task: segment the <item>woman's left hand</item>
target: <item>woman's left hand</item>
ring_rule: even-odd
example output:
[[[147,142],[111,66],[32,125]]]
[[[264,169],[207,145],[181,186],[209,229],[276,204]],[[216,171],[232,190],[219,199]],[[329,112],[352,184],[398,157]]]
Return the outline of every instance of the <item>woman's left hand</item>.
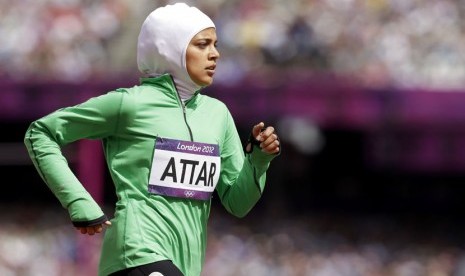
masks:
[[[261,121],[260,123],[254,126],[252,130],[252,134],[255,139],[260,142],[259,146],[263,152],[270,154],[275,154],[280,152],[280,142],[278,137],[273,126],[269,126],[265,128],[265,124]],[[249,145],[246,146],[249,147]]]

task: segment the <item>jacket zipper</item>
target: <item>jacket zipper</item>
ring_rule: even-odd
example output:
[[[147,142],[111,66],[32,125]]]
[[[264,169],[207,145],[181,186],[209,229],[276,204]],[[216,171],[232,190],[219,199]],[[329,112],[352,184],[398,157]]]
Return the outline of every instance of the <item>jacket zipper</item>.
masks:
[[[177,97],[181,105],[182,110],[183,114],[184,121],[189,133],[190,141],[193,142],[194,142],[192,131],[187,121],[187,114],[185,105],[181,98],[179,93],[176,87],[173,77],[170,75],[172,82],[176,92]]]
[[[187,121],[187,117],[185,104],[184,103],[180,98],[179,94],[178,93],[178,97],[181,103],[183,114],[184,120],[188,130],[191,142],[193,142],[194,141],[192,132],[190,127]]]

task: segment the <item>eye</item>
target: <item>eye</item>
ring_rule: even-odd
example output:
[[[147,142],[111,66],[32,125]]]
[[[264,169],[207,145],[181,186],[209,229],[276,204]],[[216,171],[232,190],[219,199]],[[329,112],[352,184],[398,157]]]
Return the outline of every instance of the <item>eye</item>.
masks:
[[[202,49],[206,48],[208,46],[209,42],[206,40],[199,40],[198,42],[197,40],[196,46]]]

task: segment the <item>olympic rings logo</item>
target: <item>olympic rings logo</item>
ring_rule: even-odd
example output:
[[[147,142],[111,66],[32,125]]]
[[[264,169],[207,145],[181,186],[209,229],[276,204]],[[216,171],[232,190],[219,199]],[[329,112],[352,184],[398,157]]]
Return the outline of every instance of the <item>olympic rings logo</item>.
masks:
[[[185,197],[190,198],[192,198],[195,194],[195,192],[193,191],[185,191],[184,193]]]

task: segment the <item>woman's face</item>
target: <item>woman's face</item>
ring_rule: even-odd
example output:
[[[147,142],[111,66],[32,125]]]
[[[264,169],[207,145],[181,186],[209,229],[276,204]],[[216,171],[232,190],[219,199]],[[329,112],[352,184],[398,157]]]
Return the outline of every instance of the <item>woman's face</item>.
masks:
[[[195,83],[201,86],[205,86],[210,85],[213,81],[213,74],[214,76],[217,61],[220,55],[216,47],[217,41],[216,31],[215,28],[207,28],[195,35],[190,42],[186,51],[186,65],[189,76]]]

